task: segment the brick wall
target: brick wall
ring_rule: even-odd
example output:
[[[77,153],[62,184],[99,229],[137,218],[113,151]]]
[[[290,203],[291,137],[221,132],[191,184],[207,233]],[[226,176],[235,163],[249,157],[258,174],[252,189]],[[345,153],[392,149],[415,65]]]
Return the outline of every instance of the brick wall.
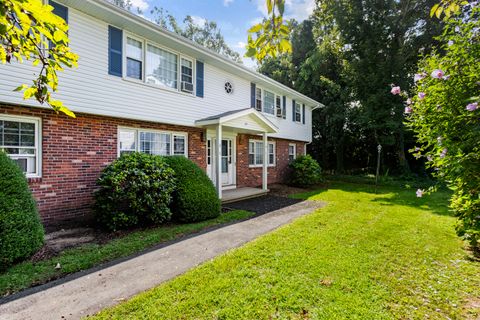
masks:
[[[249,140],[262,140],[262,137],[250,135],[241,134],[237,136],[237,187],[246,187],[244,186],[256,187],[262,185],[262,168],[260,167],[250,168],[248,160],[249,150]],[[297,156],[304,154],[305,143],[291,140],[269,138],[269,141],[275,141],[275,146],[276,166],[268,168],[268,184],[279,183],[286,183],[288,178],[288,166],[289,162],[288,155],[288,145],[292,143],[296,145]]]
[[[183,132],[188,133],[188,142],[189,158],[195,162],[202,168],[206,169],[205,148],[205,143],[201,141],[204,130],[198,128],[178,126],[81,114],[76,114],[76,119],[44,109],[0,105],[0,114],[5,114],[31,116],[42,119],[42,178],[29,179],[29,184],[36,199],[41,217],[45,224],[52,224],[69,220],[74,220],[88,217],[91,212],[91,206],[93,202],[92,193],[96,187],[95,183],[103,168],[117,158],[117,134],[118,126],[134,127]]]

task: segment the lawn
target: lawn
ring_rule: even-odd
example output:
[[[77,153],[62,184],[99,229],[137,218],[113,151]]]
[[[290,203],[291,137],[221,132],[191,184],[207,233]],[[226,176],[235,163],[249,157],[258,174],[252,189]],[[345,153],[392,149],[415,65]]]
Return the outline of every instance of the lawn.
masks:
[[[327,189],[298,196],[328,202],[326,207],[194,269],[179,277],[115,307],[101,312],[96,319],[321,319],[443,319],[476,318],[480,315],[478,307],[480,300],[480,263],[474,261],[454,231],[455,218],[450,216],[447,206],[448,192],[442,192],[420,199],[415,198],[415,190],[392,187],[381,187],[378,194],[374,194],[371,186],[335,182]]]
[[[79,247],[65,250],[59,255],[53,258],[40,261],[35,263],[28,261],[18,264],[0,274],[0,296],[8,295],[26,288],[53,280],[75,272],[91,268],[100,264],[137,253],[156,245],[179,237],[183,235],[189,234],[200,231],[206,228],[252,217],[255,213],[237,210],[223,214],[217,218],[197,223],[183,224],[174,224],[147,229],[133,232],[123,237],[111,241],[105,244],[86,244]],[[56,263],[60,263],[61,269],[55,269]]]

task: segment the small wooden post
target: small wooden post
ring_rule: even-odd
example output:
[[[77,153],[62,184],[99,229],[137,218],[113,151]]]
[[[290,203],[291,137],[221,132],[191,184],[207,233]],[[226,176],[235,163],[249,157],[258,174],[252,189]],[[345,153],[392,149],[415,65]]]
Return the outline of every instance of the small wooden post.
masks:
[[[379,144],[377,147],[377,152],[378,150],[377,157],[377,166],[376,170],[375,187],[375,193],[377,193],[378,179],[379,175],[380,165],[381,154],[382,146]]]

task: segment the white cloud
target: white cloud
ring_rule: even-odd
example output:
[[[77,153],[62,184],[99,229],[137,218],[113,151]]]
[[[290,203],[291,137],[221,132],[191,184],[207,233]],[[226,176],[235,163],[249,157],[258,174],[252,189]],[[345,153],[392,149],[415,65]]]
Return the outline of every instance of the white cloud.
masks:
[[[241,41],[237,42],[237,43],[233,45],[233,48],[238,49],[245,49],[246,45],[246,43]]]
[[[235,1],[233,0],[223,0],[223,4],[226,8],[227,7],[232,3]]]
[[[284,13],[286,19],[291,19],[293,18],[300,22],[308,18],[312,14],[315,7],[315,0],[285,0],[285,15]],[[255,0],[256,5],[259,12],[261,12],[264,17],[266,17],[268,13],[267,10],[265,0]]]
[[[132,6],[133,8],[137,8],[143,11],[147,10],[149,7],[149,5],[148,0],[131,0]]]
[[[204,26],[206,22],[206,19],[202,17],[198,16],[191,16],[192,19],[194,24],[198,26]]]

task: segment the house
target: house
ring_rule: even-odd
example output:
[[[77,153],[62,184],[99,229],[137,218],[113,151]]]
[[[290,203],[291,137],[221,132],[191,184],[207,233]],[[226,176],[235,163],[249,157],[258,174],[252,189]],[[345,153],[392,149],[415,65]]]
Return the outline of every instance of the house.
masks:
[[[47,224],[84,217],[90,212],[97,180],[102,169],[122,154],[136,151],[164,155],[185,155],[205,170],[216,186],[221,199],[225,190],[246,187],[261,187],[267,191],[268,184],[284,181],[288,163],[298,155],[306,153],[306,146],[312,139],[312,111],[321,104],[273,80],[179,36],[103,0],[57,0],[49,3],[55,7],[55,13],[68,21],[72,50],[80,56],[78,68],[59,73],[59,93],[54,95],[77,114],[75,119],[59,114],[33,100],[23,100],[21,94],[12,90],[22,83],[30,83],[37,68],[27,64],[0,65],[0,148],[6,151],[24,171],[37,202],[42,220]]]

